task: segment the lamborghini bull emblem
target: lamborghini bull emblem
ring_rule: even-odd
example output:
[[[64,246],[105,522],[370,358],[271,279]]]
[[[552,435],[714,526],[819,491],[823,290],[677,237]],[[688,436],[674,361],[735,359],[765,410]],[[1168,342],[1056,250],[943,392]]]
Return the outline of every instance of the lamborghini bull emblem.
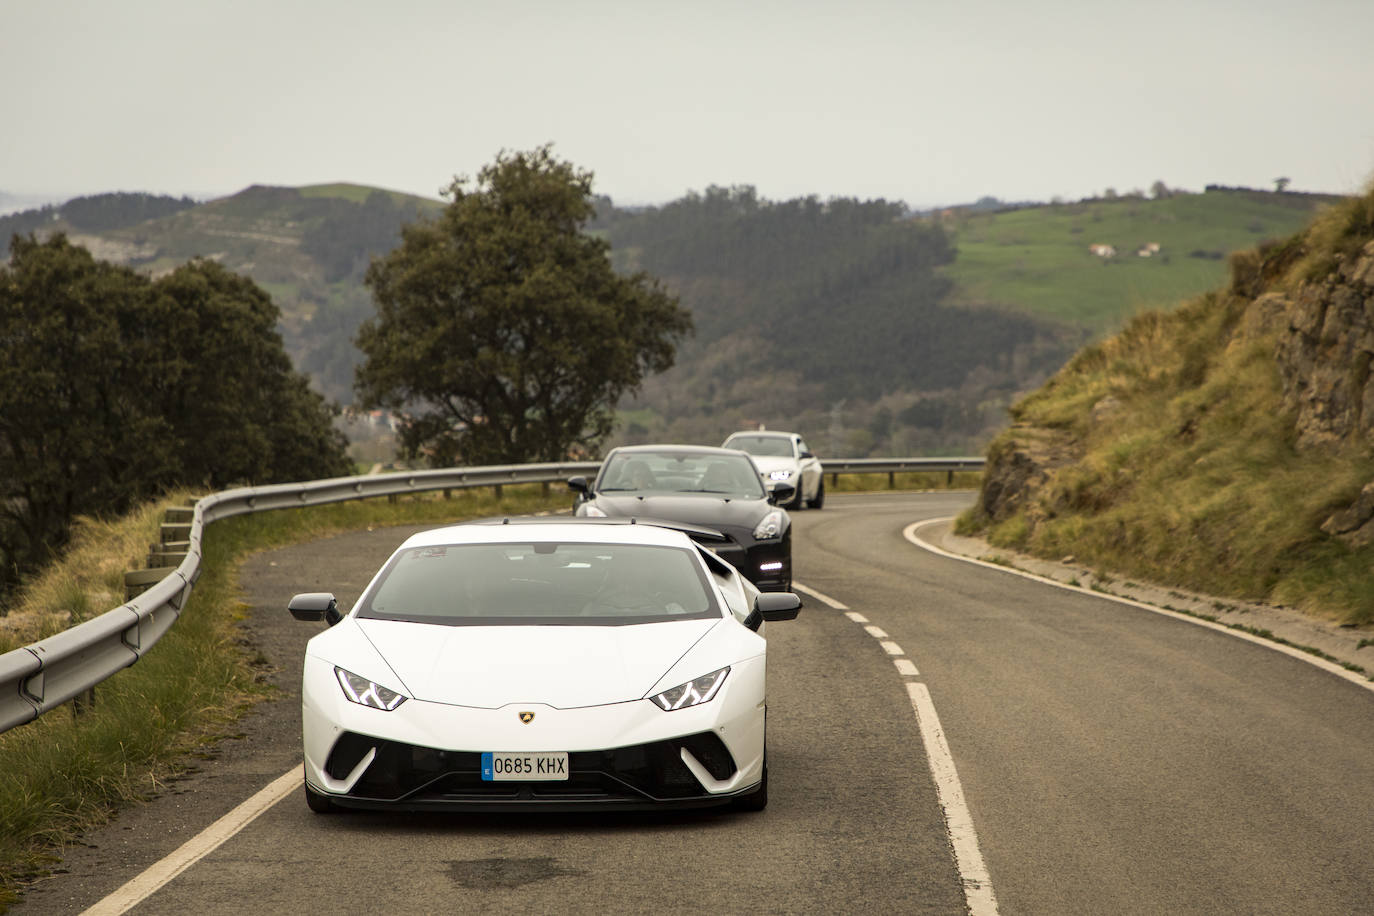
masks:
[[[518,714],[520,721],[525,724],[529,724],[535,719],[535,713],[532,711],[520,711]]]

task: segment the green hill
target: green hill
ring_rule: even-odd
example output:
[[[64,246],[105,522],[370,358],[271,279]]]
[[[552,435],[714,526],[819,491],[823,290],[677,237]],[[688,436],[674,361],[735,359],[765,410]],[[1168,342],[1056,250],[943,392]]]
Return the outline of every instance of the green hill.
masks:
[[[745,187],[694,192],[662,206],[630,209],[602,200],[593,230],[609,240],[616,267],[659,275],[694,314],[698,335],[681,348],[675,369],[649,380],[639,398],[627,403],[615,442],[655,439],[718,440],[742,424],[802,428],[824,453],[847,455],[976,452],[1005,425],[1006,409],[1018,395],[1043,381],[1078,348],[1149,304],[1174,302],[1213,287],[1224,274],[1226,253],[1296,230],[1322,199],[1309,195],[1230,190],[1023,207],[990,212],[965,207],[917,218],[896,202],[804,199],[767,201]],[[353,184],[337,183],[295,188],[257,186],[207,203],[140,195],[102,195],[0,219],[0,231],[65,231],[98,257],[160,273],[198,255],[250,276],[272,294],[280,310],[287,351],[330,399],[351,403],[356,328],[374,309],[362,278],[370,258],[396,245],[402,223],[439,212],[444,202]],[[1097,243],[1115,245],[1118,257],[1103,261],[1087,249]],[[1156,257],[1135,257],[1137,246],[1159,242]]]
[[[988,212],[969,210],[946,211],[939,216],[958,249],[958,258],[944,273],[954,283],[951,304],[1000,306],[1070,323],[1098,333],[1114,331],[1139,311],[1170,306],[1224,283],[1227,255],[1271,239],[1286,237],[1304,228],[1318,208],[1337,199],[1326,195],[1269,192],[1241,189],[1212,189],[1200,194],[1174,192],[1154,199],[1132,196]],[[1091,252],[1092,245],[1111,245],[1116,255],[1105,258]]]
[[[991,542],[1057,559],[1068,554],[1108,572],[1210,593],[1290,604],[1352,624],[1374,623],[1374,321],[1366,304],[1374,300],[1374,195],[1374,189],[1362,198],[1342,199],[1289,239],[1237,254],[1230,259],[1230,283],[1170,311],[1139,314],[1118,334],[1080,352],[1045,385],[1014,405],[1012,427],[992,442],[979,506],[961,521],[961,528],[985,530]]]
[[[328,397],[346,404],[352,400],[352,371],[358,357],[350,341],[359,323],[374,310],[361,278],[372,255],[387,252],[398,243],[401,224],[441,210],[443,202],[359,185],[338,183],[297,188],[254,186],[231,196],[203,203],[144,195],[103,195],[5,217],[0,226],[6,233],[63,231],[98,257],[137,267],[158,276],[194,257],[208,257],[239,273],[247,274],[272,295],[282,314],[282,331],[288,354]]]

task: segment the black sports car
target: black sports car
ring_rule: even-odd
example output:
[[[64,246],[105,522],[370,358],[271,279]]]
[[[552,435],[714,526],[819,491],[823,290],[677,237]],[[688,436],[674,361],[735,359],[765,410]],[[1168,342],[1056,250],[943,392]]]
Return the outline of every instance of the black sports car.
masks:
[[[747,453],[731,449],[684,445],[647,445],[616,448],[607,455],[593,484],[584,477],[572,477],[567,485],[578,494],[574,513],[579,516],[663,519],[710,528],[724,536],[724,542],[705,543],[718,555],[735,566],[762,591],[790,591],[792,583],[790,517],[779,504],[792,498],[796,490],[790,484],[780,483],[765,488],[757,467]]]

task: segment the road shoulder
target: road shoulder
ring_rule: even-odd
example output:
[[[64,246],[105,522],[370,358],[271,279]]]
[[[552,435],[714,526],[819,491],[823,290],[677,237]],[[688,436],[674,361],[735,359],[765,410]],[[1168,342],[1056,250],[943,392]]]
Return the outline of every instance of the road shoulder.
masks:
[[[1309,616],[1296,608],[1241,601],[1116,577],[1091,568],[1069,556],[1060,561],[1047,560],[988,544],[984,539],[954,534],[952,518],[925,525],[919,531],[920,537],[945,552],[1018,570],[1068,585],[1077,586],[1236,628],[1308,651],[1315,651],[1340,665],[1360,667],[1365,675],[1374,680],[1374,628],[1343,626]]]

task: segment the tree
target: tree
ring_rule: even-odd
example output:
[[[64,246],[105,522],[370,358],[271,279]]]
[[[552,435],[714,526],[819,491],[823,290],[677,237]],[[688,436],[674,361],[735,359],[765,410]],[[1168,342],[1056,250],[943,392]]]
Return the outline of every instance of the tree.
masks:
[[[1291,179],[1287,177],[1279,177],[1274,179],[1276,193],[1283,193],[1291,182]]]
[[[275,328],[278,312],[265,291],[209,261],[193,261],[155,282],[131,270],[100,261],[59,234],[41,243],[31,236],[12,239],[10,265],[0,269],[0,594],[62,549],[75,516],[118,514],[175,485],[220,487],[239,481],[267,483],[343,474],[349,470],[343,436],[332,428],[332,411],[291,366]]]
[[[400,443],[407,458],[424,454],[435,467],[461,462],[474,465],[563,460],[575,449],[594,451],[614,426],[613,408],[623,395],[638,391],[645,376],[672,366],[678,341],[692,330],[690,315],[648,274],[617,275],[610,264],[608,243],[582,231],[594,214],[591,173],[554,158],[547,144],[530,152],[502,153],[480,172],[474,189],[457,177],[445,193],[453,199],[437,219],[406,226],[399,247],[371,264],[365,279],[377,305],[377,315],[362,324],[355,342],[365,357],[356,374],[355,389],[364,408],[385,407],[409,417]]]
[[[337,410],[310,388],[305,377],[294,370],[277,329],[279,311],[268,294],[247,277],[234,274],[213,261],[197,258],[154,282],[152,291],[161,311],[161,330],[165,340],[163,380],[156,403],[157,412],[168,420],[178,437],[178,475],[180,482],[220,489],[241,482],[267,483],[340,476],[350,472],[345,437],[332,426]]]
[[[175,468],[166,422],[145,410],[149,385],[139,363],[154,358],[157,342],[147,331],[155,324],[146,279],[125,268],[98,261],[59,234],[43,244],[30,237],[13,237],[9,267],[0,270],[0,557],[0,591],[18,581],[22,573],[44,563],[64,543],[74,516],[122,512],[157,490],[157,481]]]

